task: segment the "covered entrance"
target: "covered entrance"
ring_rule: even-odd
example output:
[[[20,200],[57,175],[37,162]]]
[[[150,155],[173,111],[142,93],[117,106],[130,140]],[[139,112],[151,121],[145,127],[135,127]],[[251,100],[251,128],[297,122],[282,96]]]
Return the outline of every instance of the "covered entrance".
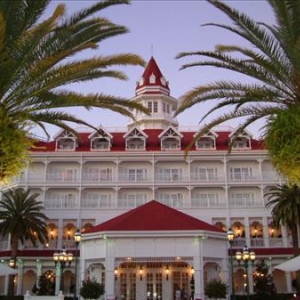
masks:
[[[81,279],[94,278],[105,285],[104,300],[152,300],[191,299],[204,299],[204,284],[210,279],[219,279],[222,273],[222,280],[228,284],[228,271],[227,240],[226,233],[216,227],[176,210],[157,201],[153,200],[130,211],[89,229],[82,235],[81,252]],[[206,265],[212,266],[209,272],[204,269]]]
[[[125,262],[121,263],[115,270],[115,294],[117,299],[135,300],[140,299],[156,300],[165,299],[176,299],[176,295],[180,294],[181,299],[192,299],[194,292],[194,286],[192,283],[194,279],[194,267],[184,261],[179,256],[175,261],[171,259],[163,260],[154,262],[150,260],[148,261],[134,261],[130,258]]]

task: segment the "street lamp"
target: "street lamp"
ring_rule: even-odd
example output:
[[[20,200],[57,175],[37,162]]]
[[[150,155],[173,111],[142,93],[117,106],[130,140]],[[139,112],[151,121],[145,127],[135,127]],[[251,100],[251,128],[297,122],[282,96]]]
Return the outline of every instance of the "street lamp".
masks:
[[[241,260],[244,262],[245,272],[246,270],[247,288],[247,300],[251,299],[250,298],[249,289],[249,280],[248,271],[249,261],[251,261],[253,265],[255,258],[255,252],[251,251],[249,251],[248,247],[245,245],[241,252],[239,251],[236,252],[236,258],[239,265]]]
[[[231,300],[235,300],[235,295],[234,278],[234,273],[233,258],[232,245],[233,247],[234,234],[231,228],[229,228],[227,232],[227,238],[230,245],[230,254],[231,272],[231,285],[232,291]]]
[[[74,233],[74,238],[76,247],[75,260],[75,276],[74,293],[74,300],[76,300],[77,289],[78,275],[78,256],[79,258],[78,252],[78,248],[79,244],[81,241],[81,233],[79,229],[78,228],[75,234]]]
[[[68,263],[68,266],[70,266],[73,259],[73,254],[66,251],[67,250],[63,248],[60,252],[55,252],[53,255],[53,259],[56,267],[59,262],[59,264],[61,272],[60,285],[60,289],[63,293],[64,288],[63,285],[63,277],[64,269],[67,263]]]

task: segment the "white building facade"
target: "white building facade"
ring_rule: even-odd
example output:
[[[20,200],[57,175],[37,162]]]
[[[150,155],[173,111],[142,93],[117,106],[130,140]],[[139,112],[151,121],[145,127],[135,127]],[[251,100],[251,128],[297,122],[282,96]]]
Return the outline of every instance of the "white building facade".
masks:
[[[155,200],[173,209],[214,226],[226,232],[231,227],[235,235],[233,246],[234,251],[240,250],[245,244],[256,253],[257,259],[264,259],[268,265],[278,292],[291,292],[292,275],[273,268],[293,255],[288,231],[284,227],[277,229],[273,227],[270,210],[265,208],[267,199],[263,196],[273,187],[283,181],[273,168],[262,142],[254,139],[246,130],[223,128],[213,130],[200,137],[186,156],[184,151],[198,131],[181,128],[174,116],[179,101],[170,95],[169,85],[152,56],[136,87],[135,96],[129,101],[137,101],[149,108],[150,115],[134,111],[136,118],[123,130],[110,130],[100,127],[98,131],[79,132],[80,139],[71,132],[61,131],[49,142],[38,141],[32,150],[31,159],[26,169],[14,182],[13,187],[29,188],[40,194],[39,198],[44,204],[44,212],[48,217],[49,243],[34,248],[29,243],[20,248],[16,286],[16,293],[23,294],[35,284],[38,277],[45,272],[54,279],[56,294],[60,288],[61,269],[54,266],[52,254],[63,247],[77,255],[73,238],[77,228],[84,232],[94,226],[106,222],[131,210]],[[124,298],[132,300],[138,299],[140,295],[167,295],[168,299],[173,298],[176,287],[186,285],[190,294],[191,267],[195,272],[195,297],[204,299],[203,291],[206,283],[213,277],[221,277],[229,283],[229,252],[221,250],[230,248],[225,235],[218,233],[218,247],[210,238],[202,253],[207,259],[195,263],[189,244],[195,235],[194,231],[176,242],[179,250],[172,253],[167,257],[164,252],[179,232],[158,230],[154,235],[164,244],[157,247],[163,252],[154,254],[144,245],[153,246],[153,237],[147,241],[148,232],[128,232],[124,244],[114,236],[111,242],[91,233],[85,234],[81,246],[80,277],[94,276],[106,285],[106,299]],[[245,293],[244,269],[234,260],[234,287],[237,294]],[[75,264],[64,268],[63,281],[64,294],[68,294],[75,281]],[[135,261],[136,275],[123,275],[115,282],[114,269],[128,264],[127,257]],[[166,283],[166,266],[170,266],[178,257],[188,257],[179,261],[183,269],[177,268]],[[0,243],[1,256],[5,262],[10,258],[9,239],[4,238]],[[113,247],[116,259],[110,261],[110,265],[105,265],[104,246]],[[139,269],[145,262],[155,267],[155,273],[147,273],[143,268],[144,284],[141,286]],[[139,251],[126,250],[125,244],[138,238]],[[7,278],[0,277],[0,294],[7,291]],[[97,240],[99,249],[99,257],[94,253],[90,261],[91,247]],[[163,292],[155,291],[153,283],[157,281],[169,290]],[[121,279],[130,285],[130,293],[123,291]],[[253,293],[253,279],[249,276],[249,290]],[[229,143],[233,148],[229,154]],[[160,239],[166,233],[167,239]],[[254,271],[250,265],[249,274]],[[168,224],[168,214],[164,220]]]

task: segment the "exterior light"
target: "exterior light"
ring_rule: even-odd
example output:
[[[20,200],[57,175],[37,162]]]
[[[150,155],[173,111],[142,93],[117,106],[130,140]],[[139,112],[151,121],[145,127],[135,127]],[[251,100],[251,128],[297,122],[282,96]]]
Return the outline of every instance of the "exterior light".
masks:
[[[233,243],[234,238],[234,234],[231,228],[229,228],[227,232],[227,238],[229,242],[229,243]]]
[[[165,270],[166,274],[166,280],[169,280],[169,268],[167,265]]]
[[[115,279],[116,282],[118,278],[118,268],[116,267],[114,271]]]
[[[140,276],[140,280],[144,279],[143,278],[142,274],[143,276],[143,269],[141,264],[139,271]]]

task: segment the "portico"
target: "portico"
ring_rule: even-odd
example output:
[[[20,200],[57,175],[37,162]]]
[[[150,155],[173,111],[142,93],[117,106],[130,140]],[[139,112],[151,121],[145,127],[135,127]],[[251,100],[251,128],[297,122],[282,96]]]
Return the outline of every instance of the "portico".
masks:
[[[81,280],[89,277],[105,284],[105,299],[175,299],[175,291],[180,289],[185,298],[204,299],[204,283],[212,279],[219,279],[228,282],[227,259],[227,246],[226,233],[216,227],[153,200],[149,202],[86,231],[82,236],[81,251]]]

